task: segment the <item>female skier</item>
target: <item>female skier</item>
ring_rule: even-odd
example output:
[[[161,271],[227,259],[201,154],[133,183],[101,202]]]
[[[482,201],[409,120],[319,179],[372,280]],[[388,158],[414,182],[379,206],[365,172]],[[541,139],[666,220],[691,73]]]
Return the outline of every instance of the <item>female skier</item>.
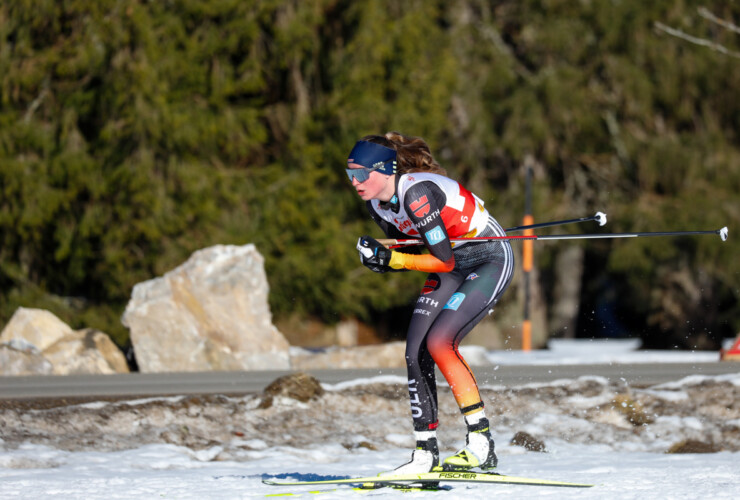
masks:
[[[375,272],[413,270],[428,273],[408,328],[406,346],[408,381],[416,446],[410,461],[387,474],[423,473],[440,466],[436,429],[438,425],[437,393],[434,366],[438,366],[450,386],[467,426],[466,447],[444,460],[442,468],[446,470],[492,469],[497,466],[494,444],[474,375],[458,350],[459,343],[481,319],[491,312],[511,280],[514,261],[511,245],[506,241],[451,243],[450,238],[504,236],[505,232],[488,212],[479,198],[450,178],[434,159],[426,142],[421,139],[390,132],[384,135],[369,135],[357,142],[349,155],[347,173],[359,196],[364,200],[372,218],[389,238],[421,238],[429,253],[413,254],[390,250],[369,236],[360,237],[357,245],[362,263]]]

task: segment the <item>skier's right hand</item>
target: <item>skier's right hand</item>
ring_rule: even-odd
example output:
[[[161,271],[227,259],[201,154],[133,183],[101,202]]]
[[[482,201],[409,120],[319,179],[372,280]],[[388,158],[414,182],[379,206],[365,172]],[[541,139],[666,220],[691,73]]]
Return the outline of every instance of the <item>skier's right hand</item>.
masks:
[[[372,271],[380,273],[388,272],[392,270],[388,265],[393,252],[385,247],[376,240],[369,236],[363,236],[358,239],[357,248],[359,252],[361,263]]]

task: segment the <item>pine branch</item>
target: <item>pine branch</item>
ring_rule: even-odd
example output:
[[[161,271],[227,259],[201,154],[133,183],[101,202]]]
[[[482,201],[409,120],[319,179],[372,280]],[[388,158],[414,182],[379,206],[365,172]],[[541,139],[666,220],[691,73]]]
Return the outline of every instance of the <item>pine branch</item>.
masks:
[[[710,49],[721,53],[728,56],[740,59],[740,52],[733,51],[721,45],[706,39],[696,37],[689,35],[682,31],[665,25],[656,21],[654,24],[655,28],[670,35],[684,40],[694,44],[710,48]]]
[[[29,122],[35,112],[49,93],[50,82],[50,78],[47,76],[42,83],[41,90],[36,98],[32,102],[27,109],[23,119],[25,123]]]
[[[699,7],[697,10],[699,15],[704,18],[721,26],[728,30],[738,34],[740,34],[740,27],[728,21],[723,20],[717,17],[704,7]]]

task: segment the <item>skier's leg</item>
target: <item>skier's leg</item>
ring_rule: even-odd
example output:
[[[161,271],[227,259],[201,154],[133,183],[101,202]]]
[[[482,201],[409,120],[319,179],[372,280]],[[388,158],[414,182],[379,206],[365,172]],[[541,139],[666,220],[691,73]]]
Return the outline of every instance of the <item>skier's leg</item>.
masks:
[[[446,465],[459,469],[468,469],[472,467],[491,468],[495,467],[497,462],[488,422],[486,418],[476,380],[470,368],[458,350],[461,341],[483,317],[487,316],[508,285],[512,275],[511,263],[506,261],[483,264],[470,273],[446,304],[432,326],[427,336],[427,344],[430,352],[450,386],[468,427],[468,436],[465,448],[445,461]]]
[[[427,338],[428,332],[452,294],[462,284],[462,277],[456,274],[450,273],[439,274],[433,273],[428,276],[420,296],[417,299],[407,333],[406,348],[405,354],[406,358],[411,409],[415,431],[424,431],[436,428],[437,422],[437,395],[434,365],[434,360],[428,349]]]
[[[457,289],[462,281],[462,276],[451,273],[440,274],[432,273],[428,277],[414,308],[407,335],[406,348],[406,359],[408,375],[408,385],[416,445],[412,460],[387,474],[428,472],[440,463],[436,436],[437,421],[437,394],[434,361],[427,347],[426,334],[452,293]]]

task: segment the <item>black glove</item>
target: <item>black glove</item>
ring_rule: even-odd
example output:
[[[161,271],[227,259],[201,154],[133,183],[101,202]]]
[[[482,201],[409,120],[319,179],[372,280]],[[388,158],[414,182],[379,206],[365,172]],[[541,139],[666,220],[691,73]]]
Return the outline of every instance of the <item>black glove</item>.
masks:
[[[370,236],[363,236],[358,239],[357,248],[359,252],[362,264],[375,272],[381,273],[393,270],[389,266],[392,252]]]

